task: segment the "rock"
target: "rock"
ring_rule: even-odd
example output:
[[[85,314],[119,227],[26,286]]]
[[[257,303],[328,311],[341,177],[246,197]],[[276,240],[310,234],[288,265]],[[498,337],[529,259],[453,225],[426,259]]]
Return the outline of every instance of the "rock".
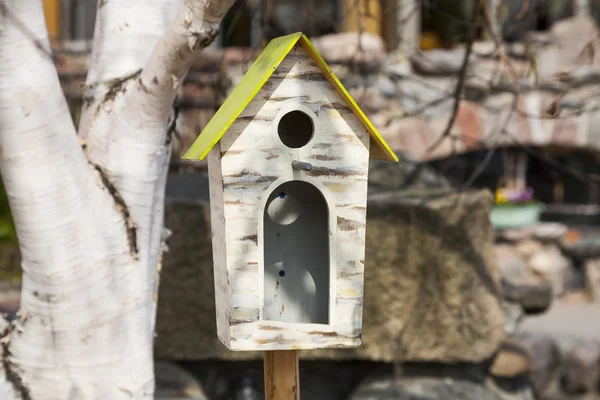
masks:
[[[435,169],[427,165],[416,160],[407,154],[398,151],[399,162],[395,163],[391,163],[377,160],[370,160],[369,177],[369,193],[379,193],[393,191],[399,191],[406,195],[417,192],[422,192],[433,189],[450,189],[450,182],[440,173]]]
[[[600,259],[596,258],[585,261],[584,268],[585,278],[586,284],[586,288],[588,292],[588,296],[593,302],[600,303]]]
[[[490,375],[497,378],[513,378],[519,376],[528,376],[532,368],[528,353],[526,349],[516,341],[509,339],[505,339],[500,346],[494,358],[489,370]]]
[[[502,277],[507,280],[514,283],[522,282],[523,283],[529,283],[537,281],[536,277],[531,272],[525,260],[514,246],[506,244],[496,244],[495,249],[498,269]]]
[[[501,305],[503,310],[505,331],[508,337],[514,336],[517,332],[519,326],[525,314],[523,307],[519,303],[508,301],[502,301]]]
[[[549,386],[555,374],[559,369],[561,362],[561,354],[557,344],[549,335],[518,334],[515,338],[527,352],[529,355],[532,368],[531,379],[537,393],[542,394]]]
[[[576,66],[589,65],[600,66],[600,61],[597,57],[593,57],[593,54],[598,54],[600,50],[599,32],[596,24],[593,18],[588,15],[583,15],[562,20],[553,25],[551,29],[552,37],[554,41],[560,50],[560,60],[562,64],[562,70],[569,70]],[[588,45],[591,45],[592,49],[588,57],[581,57],[582,50]]]
[[[409,57],[402,51],[396,50],[388,53],[387,62],[386,72],[390,75],[397,78],[402,78],[407,76],[412,73],[412,68]]]
[[[445,93],[450,93],[454,88],[456,84],[456,80],[450,76],[429,77],[426,79],[413,75],[397,82],[400,98],[403,107],[409,113],[417,113],[421,116],[426,117],[438,117],[443,118],[446,124],[449,113],[453,104],[451,100]],[[430,137],[420,138],[421,141],[431,141]],[[435,138],[440,134],[435,131]],[[407,150],[414,152],[414,149],[408,148]],[[431,125],[431,120],[427,122]]]
[[[423,184],[424,169],[415,164],[388,163],[390,170],[373,170],[380,179],[374,179],[369,198],[362,345],[355,349],[328,349],[301,352],[301,359],[367,360],[391,362],[401,358],[407,361],[477,362],[490,358],[504,337],[504,317],[500,306],[501,296],[495,259],[493,233],[489,220],[492,198],[488,191],[469,191],[459,194],[443,191],[438,197],[431,188],[440,185],[435,179]],[[178,177],[170,176],[167,189],[166,224],[174,233],[169,242],[170,251],[165,254],[159,297],[155,354],[159,359],[198,360],[212,359],[239,360],[262,360],[262,352],[229,352],[218,339],[216,331],[210,224],[206,175],[198,173]],[[412,175],[402,177],[402,168],[415,169]],[[405,197],[411,193],[419,193],[414,197]]]
[[[206,399],[206,395],[199,383],[192,375],[182,368],[172,363],[163,361],[159,361],[154,364],[156,386],[155,397],[158,400],[169,400],[174,399],[178,400],[186,398],[193,399]]]
[[[528,260],[543,250],[543,244],[538,241],[530,239],[526,239],[517,243],[516,248],[521,255],[527,260]]]
[[[434,361],[447,363],[483,361],[492,355],[505,335],[502,310],[500,306],[501,295],[494,256],[493,233],[489,219],[491,196],[488,191],[471,191],[461,194],[443,192],[436,196],[434,191],[426,201],[423,196],[403,197],[398,192],[374,194],[369,197],[367,247],[366,261],[377,268],[365,268],[365,295],[363,316],[370,321],[364,330],[361,350],[374,354],[383,350],[379,357],[418,362]],[[445,332],[442,341],[439,332]]]
[[[596,391],[600,376],[600,342],[593,340],[587,340],[580,343],[570,352],[565,356],[560,380],[561,388],[568,394],[573,395],[587,393],[592,393]]]
[[[360,34],[357,32],[346,32],[342,33],[330,34],[314,38],[311,38],[311,42],[328,63],[353,64],[357,64],[362,68],[369,71],[380,71],[385,65],[387,57],[385,44],[382,38],[375,34],[367,32]]]
[[[363,87],[359,88],[354,88],[348,90],[351,96],[359,103],[363,105],[362,107],[365,112],[372,111],[376,111],[387,107],[388,100],[384,97],[376,87]]]
[[[566,234],[568,230],[567,226],[563,224],[557,223],[541,223],[533,227],[533,234],[538,240],[545,241],[558,240]]]
[[[575,291],[566,292],[561,299],[562,303],[575,305],[582,304],[586,304],[590,302],[590,298],[587,292],[583,290],[579,290]]]
[[[539,400],[535,393],[530,382],[525,377],[511,378],[505,379],[490,377],[485,380],[485,388],[490,392],[499,396],[504,400]]]
[[[449,50],[438,49],[434,49],[423,52],[416,52],[410,56],[414,70],[418,73],[429,75],[450,75],[459,73],[462,67],[464,61],[465,51],[464,49]],[[476,56],[472,55],[469,62],[474,62]]]
[[[529,239],[533,236],[534,231],[532,227],[522,227],[520,228],[515,228],[501,229],[497,231],[497,237],[500,239],[511,242],[519,242],[524,240]]]
[[[504,297],[506,301],[519,304],[526,313],[536,313],[546,310],[550,305],[552,301],[552,289],[550,285],[534,275],[521,255],[522,252],[517,251],[517,247],[507,244],[498,244],[495,246],[498,269],[502,277],[502,284],[504,292]]]
[[[503,295],[505,300],[517,303],[522,306],[526,314],[538,314],[546,312],[552,304],[553,298],[552,286],[548,283],[543,282],[535,284],[515,284],[503,279],[502,282]]]
[[[389,97],[393,97],[398,95],[396,85],[394,81],[384,74],[378,74],[375,82],[375,86],[383,96]]]
[[[350,396],[349,400],[504,400],[501,396],[492,392],[485,388],[482,384],[465,380],[457,380],[449,378],[408,378],[404,377],[396,378],[393,374],[373,376],[358,386],[354,393]]]
[[[529,260],[529,264],[532,269],[546,279],[552,286],[554,295],[559,295],[564,291],[565,283],[565,277],[572,262],[563,256],[557,245],[546,245],[543,250],[532,256]]]

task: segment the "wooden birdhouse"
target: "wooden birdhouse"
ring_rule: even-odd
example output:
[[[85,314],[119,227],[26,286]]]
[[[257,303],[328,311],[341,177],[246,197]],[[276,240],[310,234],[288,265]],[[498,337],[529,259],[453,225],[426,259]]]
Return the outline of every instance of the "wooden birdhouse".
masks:
[[[365,235],[369,157],[393,161],[399,160],[365,116],[306,37],[299,32],[271,41],[208,124],[183,158],[190,160],[208,159],[218,338],[231,350],[276,350],[357,347],[361,341],[365,256]]]

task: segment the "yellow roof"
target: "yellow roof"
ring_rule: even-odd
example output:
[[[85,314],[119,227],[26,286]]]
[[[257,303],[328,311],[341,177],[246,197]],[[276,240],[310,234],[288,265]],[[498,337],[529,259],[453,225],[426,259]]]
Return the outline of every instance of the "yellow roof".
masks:
[[[188,160],[203,160],[210,151],[270,77],[282,61],[298,42],[320,69],[324,76],[332,85],[371,136],[371,145],[370,154],[372,158],[394,161],[398,161],[398,158],[355,102],[305,35],[299,32],[277,38],[272,40],[262,52],[242,79],[215,114],[183,157]]]

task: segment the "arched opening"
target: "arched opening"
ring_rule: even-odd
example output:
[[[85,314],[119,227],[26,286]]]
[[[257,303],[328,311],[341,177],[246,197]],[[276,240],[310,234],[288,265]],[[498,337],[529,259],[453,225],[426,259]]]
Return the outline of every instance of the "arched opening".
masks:
[[[329,214],[327,202],[322,193],[313,185],[304,181],[289,181],[277,187],[268,197],[263,215],[264,243],[264,303],[263,316],[265,320],[299,323],[329,324],[329,277],[330,273],[329,240]]]

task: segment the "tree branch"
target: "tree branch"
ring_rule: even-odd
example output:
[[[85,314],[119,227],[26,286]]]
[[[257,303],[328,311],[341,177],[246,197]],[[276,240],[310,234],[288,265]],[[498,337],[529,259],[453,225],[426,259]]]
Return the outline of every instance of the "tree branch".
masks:
[[[158,42],[146,64],[139,78],[139,86],[135,88],[131,95],[139,100],[132,105],[143,105],[138,111],[148,114],[163,116],[172,109],[173,100],[182,81],[194,58],[200,50],[210,45],[219,32],[220,21],[235,0],[185,0],[166,33]],[[161,132],[153,140],[155,144],[164,143],[167,132]],[[139,101],[145,97],[146,101]]]
[[[158,41],[164,34],[182,0],[137,0],[121,1],[107,0],[100,1],[97,12],[92,52],[89,69],[84,90],[84,97],[90,100],[83,106],[79,131],[81,137],[86,137],[95,111],[110,89],[113,82],[141,70],[144,66]]]
[[[0,169],[21,242],[26,251],[35,252],[35,248],[30,246],[39,244],[41,237],[49,234],[33,228],[66,213],[65,205],[79,198],[85,187],[84,183],[90,176],[85,157],[80,147],[52,59],[48,56],[50,50],[41,2],[33,2],[18,0],[4,0],[3,7],[10,12],[0,13],[0,131],[0,144],[1,148]],[[10,18],[14,17],[27,24],[28,32],[23,32],[20,25]],[[60,227],[54,226],[55,234],[60,234]]]
[[[452,113],[447,125],[444,131],[436,141],[427,149],[426,154],[431,154],[450,134],[456,120],[462,98],[462,93],[464,88],[469,67],[469,62],[477,32],[477,20],[480,16],[481,5],[479,0],[473,0],[472,18],[469,29],[468,40],[461,68],[459,73],[459,77],[454,94],[454,103]]]

